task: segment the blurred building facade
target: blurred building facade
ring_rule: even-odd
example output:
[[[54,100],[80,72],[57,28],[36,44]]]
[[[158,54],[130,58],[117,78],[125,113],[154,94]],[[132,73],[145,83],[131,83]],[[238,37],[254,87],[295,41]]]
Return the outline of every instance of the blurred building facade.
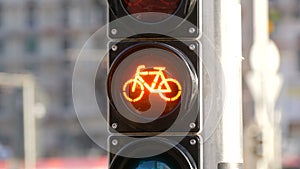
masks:
[[[45,108],[46,112],[37,119],[38,137],[38,157],[65,156],[87,155],[94,145],[84,133],[81,128],[78,122],[72,101],[72,76],[74,61],[70,55],[73,49],[78,50],[82,47],[91,34],[106,23],[106,8],[105,1],[99,0],[0,0],[0,72],[15,73],[29,73],[34,75],[37,84],[36,93],[36,97],[38,102],[42,103]],[[8,89],[0,86],[0,142],[7,142],[17,139],[14,135],[19,128],[16,128],[14,124],[18,124],[19,116],[18,111],[22,111],[22,106],[15,103],[21,101],[21,94],[16,94],[15,89]],[[13,148],[17,145],[11,145]]]
[[[283,152],[288,154],[292,153],[300,157],[300,149],[299,145],[300,139],[300,0],[270,0],[270,15],[274,25],[275,29],[271,36],[278,46],[280,50],[281,54],[281,67],[280,71],[284,79],[284,84],[283,89],[281,95],[279,99],[278,105],[282,112],[282,120],[284,148]],[[299,168],[300,166],[300,160],[299,162]]]

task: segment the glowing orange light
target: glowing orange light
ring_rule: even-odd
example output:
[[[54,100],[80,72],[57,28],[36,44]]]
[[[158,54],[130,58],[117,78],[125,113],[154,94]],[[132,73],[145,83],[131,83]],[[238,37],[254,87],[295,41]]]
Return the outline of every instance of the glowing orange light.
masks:
[[[130,79],[124,83],[123,88],[123,94],[126,100],[130,102],[137,102],[141,100],[145,92],[145,88],[151,93],[158,93],[163,100],[168,101],[175,101],[179,99],[181,95],[182,91],[182,88],[180,84],[176,79],[170,78],[166,78],[163,72],[166,68],[164,67],[153,67],[152,71],[143,70],[146,68],[145,65],[139,65],[137,68],[135,75],[133,79]],[[175,96],[169,97],[166,96],[165,93],[171,93],[172,91],[171,86],[170,88],[170,83],[174,83],[177,86],[178,92]],[[140,93],[139,93],[133,98],[129,96],[128,95],[126,91],[128,87],[131,92],[136,92],[140,89]],[[149,84],[144,80],[142,76],[155,76],[151,84]],[[161,80],[162,81],[158,84],[159,80]]]

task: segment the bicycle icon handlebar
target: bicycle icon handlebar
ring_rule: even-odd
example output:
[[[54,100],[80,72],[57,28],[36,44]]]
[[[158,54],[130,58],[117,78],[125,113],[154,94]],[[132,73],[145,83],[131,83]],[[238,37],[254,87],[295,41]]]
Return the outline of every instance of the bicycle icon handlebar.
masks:
[[[176,79],[170,78],[166,78],[163,72],[166,68],[164,67],[153,67],[153,70],[147,71],[145,65],[139,65],[136,70],[136,72],[134,78],[130,79],[124,83],[123,88],[123,97],[130,102],[137,102],[141,100],[145,93],[145,89],[146,89],[151,93],[158,93],[162,99],[169,102],[178,100],[180,97],[182,92],[182,88],[180,84]],[[177,88],[177,93],[170,97],[169,97],[163,94],[167,93],[170,93],[175,91],[171,88],[170,84],[173,83]],[[147,83],[144,79],[143,76],[155,76],[151,84]],[[135,92],[141,92],[135,96],[133,97],[128,94],[127,95],[128,91]],[[161,80],[161,82],[158,81]]]

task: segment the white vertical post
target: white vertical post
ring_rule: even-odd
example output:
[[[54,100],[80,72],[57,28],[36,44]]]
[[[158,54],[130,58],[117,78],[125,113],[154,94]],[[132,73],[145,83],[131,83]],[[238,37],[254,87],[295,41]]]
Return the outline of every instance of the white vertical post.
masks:
[[[254,18],[253,16],[254,26],[254,42],[257,42],[266,43],[269,41],[268,26],[268,20],[269,16],[268,15],[268,0],[253,0],[253,6],[254,12],[253,10]]]
[[[225,80],[224,89],[225,96],[224,100],[223,119],[222,133],[223,153],[223,162],[234,163],[243,163],[242,138],[242,93],[241,95],[242,89],[241,70],[242,56],[241,33],[241,3],[237,0],[221,0],[221,47],[222,45],[221,54],[221,60],[224,76],[224,82]]]
[[[33,77],[29,75],[12,74],[4,73],[0,73],[0,85],[12,87],[21,87],[23,90],[23,114],[24,146],[24,157],[25,169],[35,169],[36,161],[36,134],[35,117],[34,113],[35,101],[35,85]]]
[[[269,11],[268,8],[268,0],[254,0],[254,28],[254,42],[251,50],[250,57],[250,63],[252,68],[252,72],[247,75],[247,81],[255,103],[255,116],[256,122],[261,131],[263,144],[262,145],[262,158],[257,160],[256,169],[280,168],[280,166],[276,166],[278,159],[275,155],[279,148],[277,143],[278,139],[276,137],[276,128],[277,128],[275,120],[275,104],[282,84],[282,80],[278,72],[280,61],[279,53],[277,48],[273,42],[269,39],[268,24]]]
[[[25,169],[35,169],[36,163],[36,133],[35,120],[34,109],[35,103],[34,96],[35,98],[34,87],[34,83],[33,79],[29,76],[25,76],[23,83],[23,98],[24,116],[23,114],[24,120],[24,138],[25,158]]]
[[[242,59],[241,29],[241,5],[240,0],[203,0],[203,36],[202,40],[203,48],[203,57],[206,59],[216,58],[216,63],[211,66],[213,70],[209,74],[217,84],[213,90],[215,90],[217,94],[213,97],[217,100],[214,105],[216,111],[203,111],[205,117],[212,117],[212,114],[216,116],[214,120],[209,119],[204,122],[204,131],[210,131],[210,125],[216,125],[216,128],[212,130],[212,135],[207,134],[209,138],[205,137],[204,148],[204,169],[243,169],[243,144],[242,105],[242,71],[241,67],[243,58]],[[210,83],[204,80],[204,87],[210,85]],[[210,105],[204,102],[204,110]],[[204,92],[209,92],[205,87]]]

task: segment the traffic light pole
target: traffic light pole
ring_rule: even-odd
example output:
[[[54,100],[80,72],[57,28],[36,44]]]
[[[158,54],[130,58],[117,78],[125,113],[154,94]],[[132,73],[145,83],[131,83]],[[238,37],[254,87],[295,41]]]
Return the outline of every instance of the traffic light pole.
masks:
[[[222,111],[222,115],[219,123],[218,123],[215,131],[209,139],[204,142],[204,169],[243,169],[242,132],[242,99],[241,70],[242,55],[241,52],[241,5],[239,0],[221,0],[213,1],[205,0],[203,3],[203,34],[202,41],[204,48],[204,59],[213,55],[220,60],[220,65],[223,72],[214,71],[215,75],[209,75],[213,77],[217,77],[217,74],[222,74],[224,83],[222,84],[223,102],[213,106],[223,107],[218,110]],[[210,53],[211,44],[215,45],[215,53]],[[209,114],[204,115],[209,117]],[[217,71],[218,67],[215,68]]]
[[[221,54],[221,63],[223,67],[225,85],[224,89],[225,91],[225,95],[223,119],[222,123],[223,129],[223,136],[222,140],[223,144],[223,158],[224,162],[243,163],[242,140],[242,97],[241,90],[242,92],[241,77],[241,64],[242,60],[241,41],[241,7],[240,3],[236,0],[222,0],[221,3],[221,43],[222,47]]]

